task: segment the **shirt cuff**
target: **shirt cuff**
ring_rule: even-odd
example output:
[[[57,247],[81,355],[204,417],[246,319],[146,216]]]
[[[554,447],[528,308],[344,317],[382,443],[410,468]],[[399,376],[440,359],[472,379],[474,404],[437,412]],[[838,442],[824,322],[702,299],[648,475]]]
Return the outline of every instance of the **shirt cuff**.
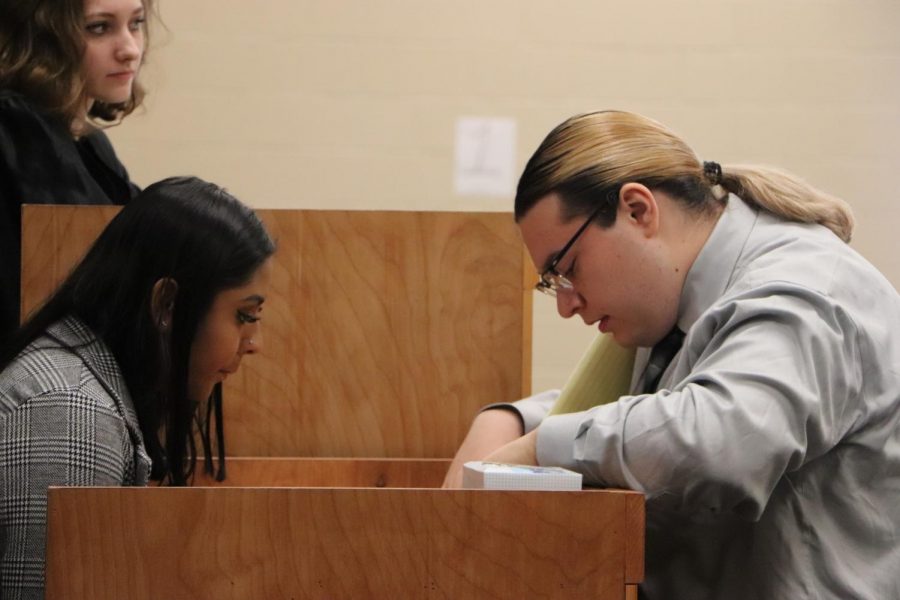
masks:
[[[501,408],[514,411],[519,415],[523,423],[523,433],[528,433],[540,425],[561,393],[559,389],[545,391],[523,399],[513,403],[496,403],[485,406],[482,410]]]
[[[538,431],[536,445],[536,455],[538,464],[544,466],[556,466],[578,471],[578,466],[574,457],[575,440],[581,428],[584,417],[584,412],[577,412],[551,416],[544,419]]]

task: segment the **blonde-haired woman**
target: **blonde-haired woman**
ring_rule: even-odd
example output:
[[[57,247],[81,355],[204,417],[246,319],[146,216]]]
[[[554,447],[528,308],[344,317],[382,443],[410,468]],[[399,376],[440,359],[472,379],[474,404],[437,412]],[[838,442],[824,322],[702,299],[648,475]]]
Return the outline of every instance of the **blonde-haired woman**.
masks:
[[[147,40],[147,20],[153,0],[10,0],[0,2],[0,257],[0,344],[9,339],[19,320],[20,209],[22,204],[125,204],[138,193],[101,127],[118,122],[139,106],[145,93],[138,81]]]
[[[577,413],[545,416],[557,395],[551,392],[479,413],[448,474],[446,486],[457,485],[462,462],[475,459],[562,466],[582,472],[588,483],[643,491],[647,501],[646,579],[641,591],[646,598],[898,598],[900,589],[900,297],[881,273],[848,246],[853,221],[846,204],[777,169],[701,162],[688,145],[663,126],[639,115],[609,110],[572,117],[552,131],[531,158],[519,182],[514,214],[540,277],[537,289],[555,296],[561,317],[578,316],[624,346],[638,348],[631,392],[615,402]]]

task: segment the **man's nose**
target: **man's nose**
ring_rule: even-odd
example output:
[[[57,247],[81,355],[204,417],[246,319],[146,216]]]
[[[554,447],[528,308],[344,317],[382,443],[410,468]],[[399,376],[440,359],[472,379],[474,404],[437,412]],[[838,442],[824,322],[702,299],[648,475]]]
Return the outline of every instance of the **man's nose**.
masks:
[[[573,289],[567,288],[559,288],[556,293],[557,309],[561,317],[565,318],[569,318],[576,314],[579,309],[583,306],[583,300],[579,294]]]

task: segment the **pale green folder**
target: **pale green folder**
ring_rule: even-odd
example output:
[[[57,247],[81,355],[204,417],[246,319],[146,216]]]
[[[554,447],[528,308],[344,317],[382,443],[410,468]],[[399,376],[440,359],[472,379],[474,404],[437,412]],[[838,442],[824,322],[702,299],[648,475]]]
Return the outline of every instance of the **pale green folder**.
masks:
[[[558,399],[550,411],[549,415],[583,411],[595,406],[615,401],[620,397],[628,394],[630,386],[635,355],[635,350],[624,348],[617,344],[611,334],[599,334],[591,344],[562,390]]]

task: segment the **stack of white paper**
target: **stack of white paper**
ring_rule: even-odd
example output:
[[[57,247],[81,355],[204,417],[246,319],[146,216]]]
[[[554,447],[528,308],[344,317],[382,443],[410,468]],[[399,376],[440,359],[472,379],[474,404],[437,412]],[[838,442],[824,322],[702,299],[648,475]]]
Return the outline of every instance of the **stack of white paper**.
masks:
[[[464,464],[463,481],[463,487],[471,489],[537,490],[581,490],[582,484],[582,474],[558,467],[546,467],[508,464],[478,461],[471,461]]]

